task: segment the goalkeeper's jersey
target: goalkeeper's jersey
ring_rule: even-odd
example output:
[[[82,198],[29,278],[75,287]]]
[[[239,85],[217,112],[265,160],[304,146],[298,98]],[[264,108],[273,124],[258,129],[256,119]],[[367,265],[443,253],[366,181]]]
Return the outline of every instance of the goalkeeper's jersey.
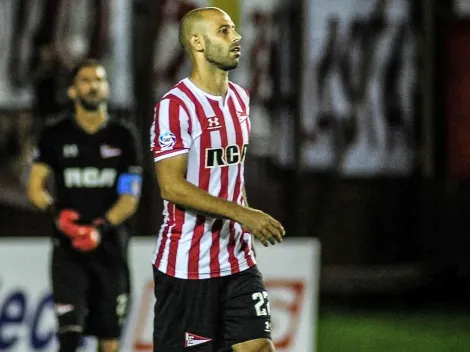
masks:
[[[117,200],[119,196],[117,190],[119,176],[124,173],[141,174],[141,154],[134,128],[129,124],[110,119],[105,126],[93,134],[89,134],[78,125],[73,117],[69,116],[60,119],[46,125],[40,136],[34,161],[45,164],[53,171],[54,185],[53,193],[55,201],[55,209],[57,213],[63,209],[72,209],[77,211],[80,215],[79,223],[90,224],[95,219],[104,216]]]

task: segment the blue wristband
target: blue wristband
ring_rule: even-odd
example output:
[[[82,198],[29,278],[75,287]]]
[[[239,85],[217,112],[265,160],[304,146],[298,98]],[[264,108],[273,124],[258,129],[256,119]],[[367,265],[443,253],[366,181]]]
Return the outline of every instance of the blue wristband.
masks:
[[[117,193],[120,195],[131,195],[136,197],[140,196],[142,181],[142,176],[136,174],[124,173],[119,176],[117,184]]]

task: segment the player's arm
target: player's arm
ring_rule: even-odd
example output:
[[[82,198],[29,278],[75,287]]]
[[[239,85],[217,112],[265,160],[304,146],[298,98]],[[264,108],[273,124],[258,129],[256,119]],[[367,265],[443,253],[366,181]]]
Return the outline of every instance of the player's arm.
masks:
[[[80,232],[80,236],[73,236],[72,243],[73,247],[81,251],[87,252],[96,249],[100,243],[103,237],[107,236],[112,230],[134,214],[137,208],[139,198],[137,194],[121,194],[118,199],[105,214],[105,215],[99,218],[95,219],[91,225],[82,226],[78,226],[78,232]]]
[[[275,219],[261,211],[247,207],[242,206],[230,201],[212,195],[187,181],[185,177],[188,159],[187,153],[161,160],[156,163],[156,172],[162,198],[172,203],[201,214],[209,214],[214,217],[231,219],[239,223],[256,237],[266,246],[271,243],[281,242],[284,235],[284,230],[281,224]]]
[[[33,163],[30,174],[27,186],[27,194],[29,199],[34,206],[41,210],[46,210],[53,205],[53,199],[45,187],[46,181],[51,173],[51,169],[47,164],[43,163]]]
[[[138,204],[138,197],[131,195],[121,195],[118,200],[108,211],[105,216],[108,221],[113,225],[116,226],[120,224],[132,216],[136,212]]]
[[[41,210],[45,211],[53,209],[54,200],[45,187],[46,182],[48,177],[52,172],[51,168],[46,164],[42,162],[34,162],[31,169],[29,180],[27,186],[27,195],[32,204]],[[79,219],[80,215],[72,209],[65,209],[60,212],[55,220],[55,223],[58,229],[64,234],[72,238],[78,236],[85,234],[86,229],[76,224],[75,221]]]
[[[132,216],[136,212],[140,197],[140,192],[142,180],[140,173],[124,173],[119,176],[117,190],[119,197],[118,199],[106,213],[104,217],[106,221],[108,221],[111,226],[117,226]]]
[[[183,207],[205,215],[216,217],[231,219],[238,221],[243,215],[245,208],[235,203],[212,195],[187,181],[185,177],[188,158],[187,152],[184,154],[175,156],[158,161],[155,165],[160,192],[162,198]]]
[[[46,182],[49,176],[53,173],[55,162],[54,133],[47,127],[45,127],[39,136],[38,141],[33,157],[33,162],[27,185],[27,194],[28,198],[35,207],[43,211],[50,209],[53,205],[54,201],[52,197],[46,189]]]
[[[118,177],[116,191],[118,195],[118,199],[104,215],[103,219],[108,222],[110,226],[116,226],[122,223],[131,217],[136,212],[140,197],[142,181],[142,154],[135,127],[132,125],[127,125],[123,132],[123,140],[125,141],[120,169],[121,171]]]

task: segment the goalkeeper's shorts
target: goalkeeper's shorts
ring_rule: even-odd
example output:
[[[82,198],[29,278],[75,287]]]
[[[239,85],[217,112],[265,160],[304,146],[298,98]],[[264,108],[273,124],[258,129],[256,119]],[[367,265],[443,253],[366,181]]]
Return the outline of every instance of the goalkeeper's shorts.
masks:
[[[110,265],[109,260],[105,263],[106,259],[100,260],[87,259],[80,255],[60,246],[54,246],[51,267],[53,299],[55,304],[58,323],[59,333],[69,329],[81,331],[85,335],[91,335],[103,339],[116,339],[120,337],[122,326],[128,313],[130,286],[128,265],[120,259]]]

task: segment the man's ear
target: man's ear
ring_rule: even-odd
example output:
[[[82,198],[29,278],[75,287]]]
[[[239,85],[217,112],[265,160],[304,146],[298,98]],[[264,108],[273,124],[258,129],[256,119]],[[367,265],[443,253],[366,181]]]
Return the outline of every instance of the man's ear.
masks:
[[[73,86],[69,86],[68,91],[67,89],[67,93],[68,97],[72,100],[76,100],[75,99],[77,96],[76,88]]]
[[[189,40],[191,45],[196,51],[200,52],[204,51],[204,43],[200,35],[192,35]]]

